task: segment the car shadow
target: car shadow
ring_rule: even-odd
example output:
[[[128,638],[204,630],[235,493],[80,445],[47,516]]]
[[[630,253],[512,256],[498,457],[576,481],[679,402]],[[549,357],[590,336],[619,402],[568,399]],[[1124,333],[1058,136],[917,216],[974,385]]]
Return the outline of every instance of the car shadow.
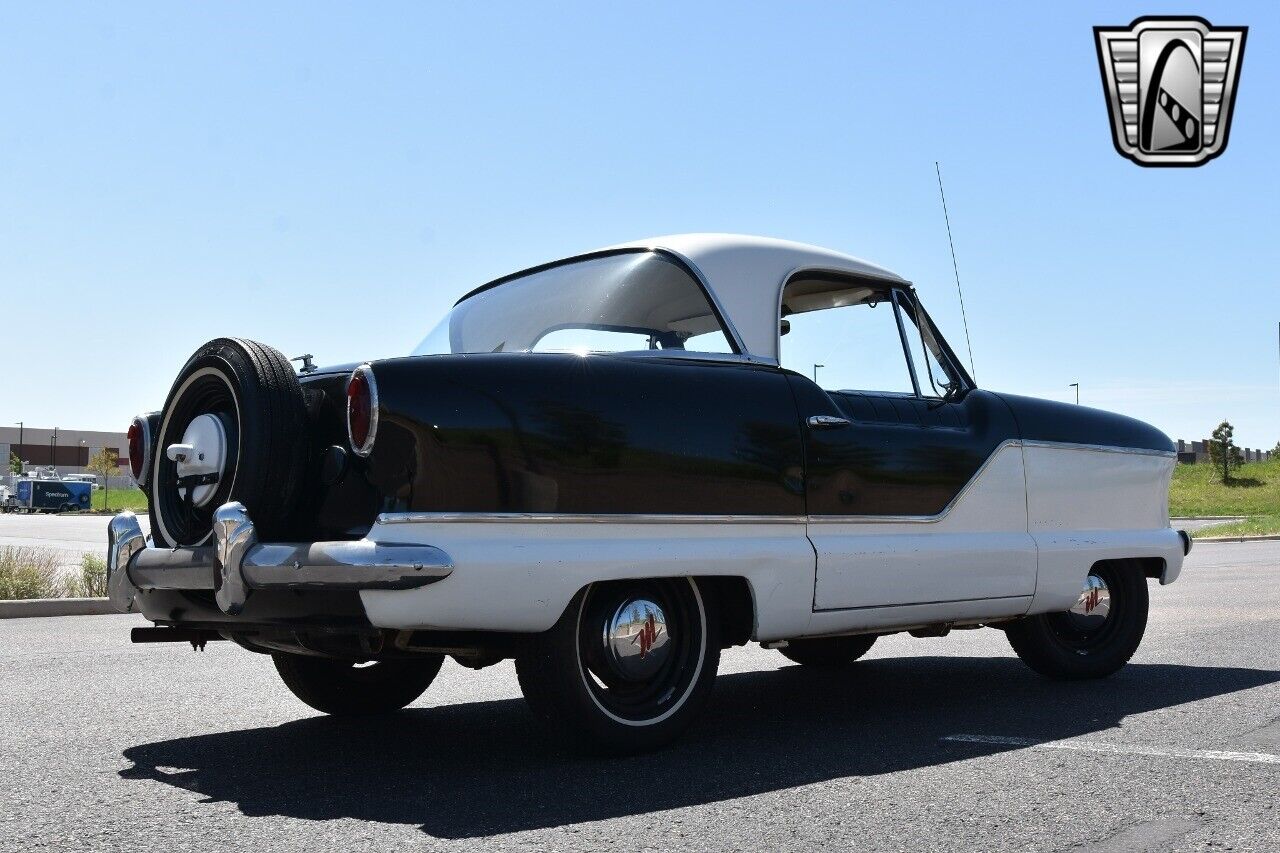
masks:
[[[843,777],[876,775],[940,764],[1018,747],[939,742],[952,733],[1047,739],[1081,736],[1111,728],[1128,716],[1275,683],[1280,671],[1134,663],[1104,682],[1053,682],[1034,675],[1015,659],[917,657],[868,660],[838,674],[796,667],[721,676],[706,714],[681,741],[664,751],[620,760],[570,754],[548,742],[520,699],[406,710],[386,717],[355,719],[315,717],[275,726],[186,737],[129,747],[123,756],[134,764],[121,777],[159,781],[201,794],[210,802],[232,802],[248,816],[274,815],[316,820],[345,818],[418,825],[431,837],[473,838],[646,813],[776,791]]]

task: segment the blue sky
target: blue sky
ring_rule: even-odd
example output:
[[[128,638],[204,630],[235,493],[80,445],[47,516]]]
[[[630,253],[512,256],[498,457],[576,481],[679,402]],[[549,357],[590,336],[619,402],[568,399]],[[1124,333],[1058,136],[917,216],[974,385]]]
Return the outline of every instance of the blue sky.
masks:
[[[0,309],[9,358],[0,421],[121,430],[135,411],[159,407],[179,366],[199,343],[221,334],[250,337],[331,363],[408,353],[457,296],[484,280],[534,263],[628,239],[681,231],[736,231],[798,239],[857,254],[909,277],[957,350],[964,339],[933,166],[941,160],[981,386],[1069,400],[1079,380],[1082,402],[1147,418],[1177,439],[1206,436],[1223,417],[1234,421],[1241,444],[1270,447],[1280,438],[1280,169],[1277,165],[1280,6],[1206,3],[1189,9],[1123,3],[1002,6],[758,4],[709,5],[533,4],[103,4],[63,7],[7,5],[0,30]],[[1116,155],[1110,139],[1090,27],[1183,10],[1250,30],[1229,150],[1201,169],[1142,169]]]

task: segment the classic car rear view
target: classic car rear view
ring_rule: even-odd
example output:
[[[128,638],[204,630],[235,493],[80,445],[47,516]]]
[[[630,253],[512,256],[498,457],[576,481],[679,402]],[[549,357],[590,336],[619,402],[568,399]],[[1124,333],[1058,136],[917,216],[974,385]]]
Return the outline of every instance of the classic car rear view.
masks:
[[[270,346],[227,337],[202,345],[180,370],[163,409],[134,419],[128,459],[150,500],[150,540],[130,512],[110,523],[109,593],[120,610],[140,612],[158,627],[134,630],[135,641],[230,641],[273,658],[285,684],[312,708],[335,714],[392,712],[426,691],[446,656],[475,669],[512,658],[530,709],[568,739],[618,753],[654,748],[690,725],[711,692],[721,650],[754,640],[805,666],[848,667],[884,634],[996,626],[1033,670],[1055,678],[1098,678],[1120,669],[1139,646],[1146,624],[1149,580],[1176,580],[1191,540],[1168,525],[1167,492],[1175,457],[1169,439],[1151,426],[1118,414],[980,390],[928,316],[913,285],[889,271],[826,249],[764,238],[699,233],[640,241],[540,266],[491,282],[464,296],[412,356],[325,368],[294,365]]]

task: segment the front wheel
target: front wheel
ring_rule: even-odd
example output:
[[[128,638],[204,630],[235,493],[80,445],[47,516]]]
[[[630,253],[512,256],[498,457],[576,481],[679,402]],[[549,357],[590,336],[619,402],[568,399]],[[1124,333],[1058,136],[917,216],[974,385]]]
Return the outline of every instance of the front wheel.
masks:
[[[1091,569],[1078,602],[1069,611],[1031,616],[1009,624],[1005,630],[1012,648],[1026,664],[1042,675],[1062,679],[1088,679],[1109,676],[1124,666],[1138,648],[1145,630],[1149,606],[1146,578],[1140,565],[1125,560],[1098,563]]]
[[[655,749],[675,739],[691,724],[708,699],[718,666],[720,652],[715,611],[692,578],[675,578],[596,583],[576,595],[557,624],[534,642],[528,651],[516,659],[517,676],[526,700],[538,717],[573,742],[614,754],[632,753]]]
[[[333,715],[360,715],[386,713],[401,709],[417,699],[429,686],[441,668],[443,655],[423,655],[422,659],[377,661],[362,664],[287,653],[274,653],[272,657],[278,672],[285,684],[296,697],[316,710]]]

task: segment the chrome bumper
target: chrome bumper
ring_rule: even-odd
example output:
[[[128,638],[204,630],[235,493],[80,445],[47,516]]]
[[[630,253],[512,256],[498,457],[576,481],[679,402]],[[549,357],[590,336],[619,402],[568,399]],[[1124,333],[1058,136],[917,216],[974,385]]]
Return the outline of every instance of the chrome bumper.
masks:
[[[261,543],[243,504],[231,501],[214,512],[213,546],[166,548],[148,546],[135,514],[127,511],[114,516],[108,528],[108,594],[115,607],[124,613],[134,611],[139,592],[153,590],[213,590],[219,608],[230,616],[240,613],[252,589],[401,590],[422,587],[443,579],[453,571],[451,559],[443,550],[429,545],[380,543],[367,540],[300,543]]]

